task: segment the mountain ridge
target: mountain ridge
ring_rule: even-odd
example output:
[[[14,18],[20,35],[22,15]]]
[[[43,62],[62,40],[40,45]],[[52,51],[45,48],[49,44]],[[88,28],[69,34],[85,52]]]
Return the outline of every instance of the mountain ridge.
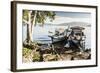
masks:
[[[48,23],[50,24],[46,23],[46,25],[59,26],[85,26],[90,27],[92,25],[90,23],[82,22],[70,22],[68,23],[64,23],[56,24],[52,24]]]

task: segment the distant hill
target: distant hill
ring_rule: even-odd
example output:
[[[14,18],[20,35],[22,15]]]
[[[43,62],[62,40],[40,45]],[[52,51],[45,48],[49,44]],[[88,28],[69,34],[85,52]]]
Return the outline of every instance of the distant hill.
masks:
[[[86,26],[84,27],[90,27],[92,25],[90,23],[82,22],[72,22],[68,23],[63,23],[58,25],[65,26],[84,26],[82,27]]]
[[[46,25],[59,26],[78,26],[87,27],[91,27],[91,24],[90,23],[82,22],[68,22],[70,23],[66,23],[56,24],[49,24],[47,23]]]

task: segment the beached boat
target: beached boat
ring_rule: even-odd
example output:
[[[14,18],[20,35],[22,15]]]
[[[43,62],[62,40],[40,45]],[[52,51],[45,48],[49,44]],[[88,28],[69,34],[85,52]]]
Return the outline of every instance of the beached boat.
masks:
[[[59,42],[65,40],[64,36],[62,35],[58,36],[53,35],[48,37],[51,37],[52,43]]]
[[[54,35],[50,35],[47,37],[50,37],[52,41],[52,43],[60,42],[61,41],[65,40],[65,38],[67,31],[66,30],[68,29],[63,30],[65,29],[58,29],[60,30],[55,30],[55,34]]]
[[[85,28],[77,26],[73,26],[75,27],[71,27],[70,29],[65,29],[63,32],[59,33],[61,31],[57,30],[56,30],[54,35],[50,35],[47,37],[51,37],[52,41],[53,42],[57,42],[61,41],[65,39],[65,37],[67,37],[71,36],[72,38],[72,35],[75,39],[75,36],[78,41],[78,39],[81,40],[82,38],[83,35],[84,37],[84,32],[83,31]]]
[[[73,48],[85,49],[85,40],[86,36],[85,36],[83,31],[85,28],[77,26],[73,26],[75,27],[71,27],[68,31],[68,29],[64,30],[64,32],[60,33],[59,32],[58,30],[57,33],[54,35],[48,36],[51,37],[52,43],[56,43],[58,42],[65,41],[62,43],[65,43],[65,46],[63,46],[68,48],[69,46],[70,48],[73,47],[71,48],[75,47]],[[69,30],[70,30],[70,31],[69,32]]]

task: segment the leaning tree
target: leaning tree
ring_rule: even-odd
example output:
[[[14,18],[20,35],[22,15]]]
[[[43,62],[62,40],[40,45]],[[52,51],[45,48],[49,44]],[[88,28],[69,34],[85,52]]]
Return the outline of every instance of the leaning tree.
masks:
[[[43,26],[47,18],[48,19],[51,21],[53,21],[55,18],[55,12],[51,11],[44,11],[30,10],[23,10],[23,19],[22,19],[24,24],[27,24],[27,39],[26,37],[25,41],[27,44],[31,44],[33,40],[33,38],[32,38],[34,26],[38,24],[38,23],[42,25]]]

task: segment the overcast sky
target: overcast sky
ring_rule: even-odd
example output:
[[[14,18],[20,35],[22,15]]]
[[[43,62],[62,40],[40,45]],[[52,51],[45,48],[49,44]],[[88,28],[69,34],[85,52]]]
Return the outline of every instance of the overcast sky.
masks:
[[[58,16],[65,17],[78,18],[90,18],[91,16],[90,15],[92,14],[88,13],[76,12],[56,12],[57,17]]]
[[[90,23],[91,21],[91,14],[89,13],[75,12],[54,12],[56,13],[55,20],[52,21],[54,22],[49,22],[51,21],[47,20],[46,23],[59,24],[63,23],[76,22],[83,22]]]

